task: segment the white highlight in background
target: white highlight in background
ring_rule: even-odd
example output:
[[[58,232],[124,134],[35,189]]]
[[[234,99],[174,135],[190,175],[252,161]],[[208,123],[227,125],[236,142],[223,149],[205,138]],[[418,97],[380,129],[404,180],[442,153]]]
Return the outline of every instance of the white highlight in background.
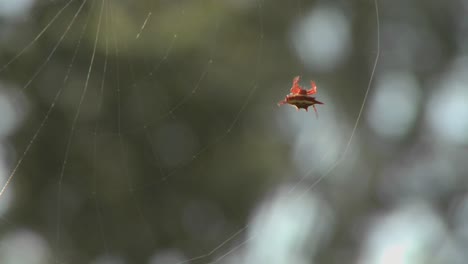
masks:
[[[332,70],[342,63],[349,53],[351,49],[351,34],[350,23],[345,15],[337,8],[321,6],[315,9],[302,20],[298,24],[292,34],[293,45],[295,46],[299,58],[308,66],[312,69],[318,71],[328,71]]]
[[[0,0],[0,17],[5,17],[9,19],[13,19],[24,15],[32,8],[35,1],[33,0]]]
[[[360,258],[357,263],[362,264],[422,264],[429,263],[434,257],[435,251],[447,235],[440,217],[423,202],[412,202],[398,208],[388,215],[378,217],[370,228]]]
[[[4,236],[0,242],[0,263],[5,264],[16,264],[20,263],[35,264],[43,264],[50,263],[50,248],[44,239],[37,234],[29,230],[18,230]]]
[[[389,72],[383,74],[378,80],[378,85],[372,98],[370,104],[370,109],[367,115],[367,120],[375,133],[384,138],[399,138],[404,137],[409,132],[417,117],[419,107],[421,100],[421,94],[419,85],[417,79],[413,74],[406,72]]]
[[[457,144],[464,144],[468,143],[468,84],[468,56],[457,60],[451,70],[439,80],[437,87],[434,87],[433,92],[427,103],[426,108],[427,120],[430,128],[434,133],[436,139],[448,141]]]
[[[249,228],[248,241],[245,257],[246,259],[244,263],[248,264],[267,263],[271,264],[310,263],[310,259],[313,259],[319,249],[325,246],[333,227],[334,217],[332,210],[323,200],[302,188],[297,188],[293,195],[288,193],[292,186],[285,186],[272,197],[262,204],[252,220]]]

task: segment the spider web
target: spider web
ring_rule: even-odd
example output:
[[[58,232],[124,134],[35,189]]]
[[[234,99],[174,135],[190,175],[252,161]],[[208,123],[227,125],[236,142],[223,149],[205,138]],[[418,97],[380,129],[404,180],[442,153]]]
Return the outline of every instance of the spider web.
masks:
[[[1,77],[12,92],[10,98],[13,106],[30,111],[24,114],[25,122],[15,137],[11,166],[3,181],[0,197],[5,204],[12,197],[23,200],[27,209],[23,209],[14,201],[11,209],[3,215],[3,229],[12,232],[25,226],[41,235],[36,237],[44,245],[44,256],[36,263],[121,263],[125,261],[132,263],[221,263],[233,258],[257,238],[265,235],[262,231],[250,232],[256,221],[249,222],[249,211],[258,200],[283,182],[280,163],[287,159],[270,122],[277,111],[292,111],[276,107],[276,102],[288,92],[290,81],[299,71],[304,78],[312,74],[300,62],[290,61],[293,54],[279,55],[274,52],[289,47],[276,47],[275,40],[279,24],[291,25],[304,15],[305,5],[299,1],[296,7],[284,8],[262,1],[229,2],[209,1],[201,5],[186,1],[143,2],[135,6],[104,0],[70,0],[36,4],[25,22],[15,22],[14,28],[29,30],[27,36],[11,34],[8,41],[18,42],[15,49],[2,53]],[[310,163],[308,171],[292,173],[299,178],[285,189],[296,200],[301,200],[346,159],[359,124],[371,86],[379,55],[378,3],[365,3],[359,1],[358,6],[374,6],[377,17],[376,56],[368,71],[358,114],[350,114],[353,124],[343,147],[324,149],[318,160]],[[328,131],[334,126],[323,122],[327,119],[326,105],[318,110],[323,113],[318,121],[305,113],[294,115]],[[324,89],[318,80],[318,98]],[[28,223],[28,217],[39,218],[36,223]],[[296,66],[287,73],[284,64]],[[316,168],[325,164],[327,168],[321,171]],[[213,221],[211,228],[203,221]],[[252,177],[256,175],[266,175],[270,177]]]

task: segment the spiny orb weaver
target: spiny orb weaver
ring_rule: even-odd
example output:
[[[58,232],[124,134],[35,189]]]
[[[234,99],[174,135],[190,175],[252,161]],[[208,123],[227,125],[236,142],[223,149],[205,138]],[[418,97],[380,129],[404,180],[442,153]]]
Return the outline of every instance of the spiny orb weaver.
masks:
[[[296,76],[293,80],[292,86],[290,90],[290,94],[287,95],[284,100],[279,102],[278,106],[285,104],[289,104],[295,106],[298,111],[301,107],[307,111],[308,111],[308,107],[312,106],[314,110],[317,117],[318,117],[317,108],[316,110],[315,104],[324,104],[316,99],[313,95],[317,93],[317,88],[315,82],[311,80],[311,89],[309,90],[303,89],[299,84],[300,76]]]

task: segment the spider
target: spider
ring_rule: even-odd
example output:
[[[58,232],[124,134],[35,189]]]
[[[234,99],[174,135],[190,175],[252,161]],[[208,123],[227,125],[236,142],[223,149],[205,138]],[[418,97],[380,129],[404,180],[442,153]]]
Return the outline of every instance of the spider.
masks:
[[[307,111],[308,111],[308,107],[312,106],[314,110],[317,117],[318,117],[317,108],[316,110],[315,104],[324,104],[316,99],[313,95],[317,93],[317,88],[315,82],[311,80],[311,89],[309,90],[303,89],[299,84],[300,76],[296,76],[293,80],[292,86],[290,90],[290,94],[287,95],[284,100],[279,102],[278,106],[285,104],[289,104],[295,106],[298,111],[301,107]]]

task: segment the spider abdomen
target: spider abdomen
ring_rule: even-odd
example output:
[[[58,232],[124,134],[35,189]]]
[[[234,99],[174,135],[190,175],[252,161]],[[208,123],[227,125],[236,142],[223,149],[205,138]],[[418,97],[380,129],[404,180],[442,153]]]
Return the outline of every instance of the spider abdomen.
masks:
[[[287,95],[286,101],[288,104],[296,106],[299,109],[303,109],[308,110],[308,106],[309,107],[315,104],[324,104],[321,102],[316,100],[315,97],[308,96],[304,95],[289,95],[288,97]]]

